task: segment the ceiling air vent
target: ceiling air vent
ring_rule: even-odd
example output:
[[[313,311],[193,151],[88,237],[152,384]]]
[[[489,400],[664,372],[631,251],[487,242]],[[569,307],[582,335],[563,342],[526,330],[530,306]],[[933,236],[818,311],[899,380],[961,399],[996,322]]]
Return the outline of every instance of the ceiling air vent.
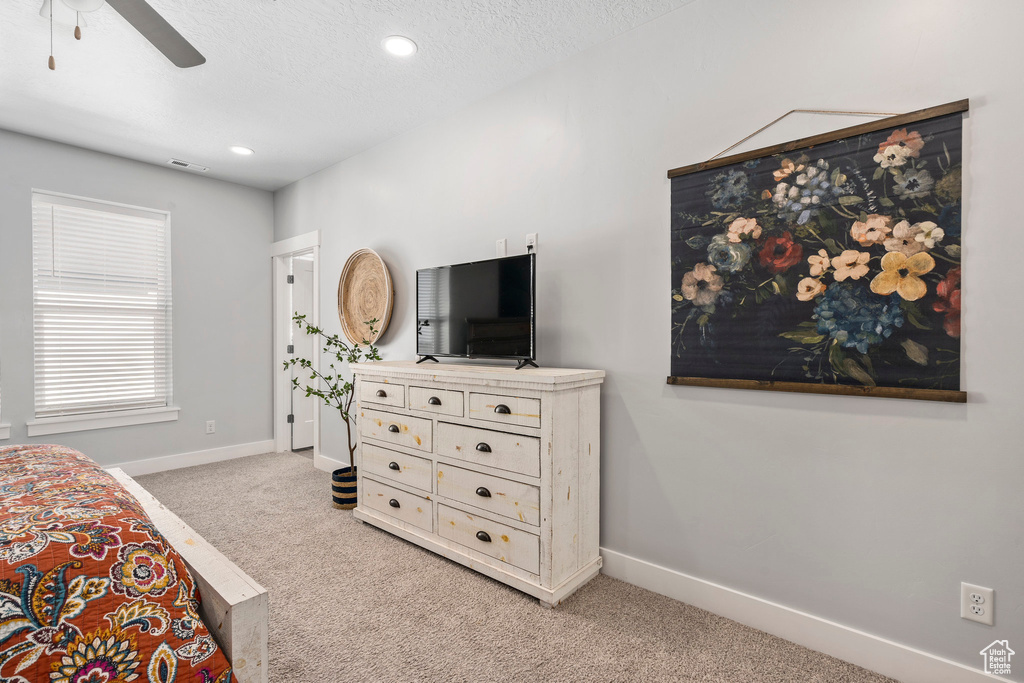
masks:
[[[172,158],[167,163],[172,166],[199,172],[206,172],[210,169],[207,167],[177,159]]]

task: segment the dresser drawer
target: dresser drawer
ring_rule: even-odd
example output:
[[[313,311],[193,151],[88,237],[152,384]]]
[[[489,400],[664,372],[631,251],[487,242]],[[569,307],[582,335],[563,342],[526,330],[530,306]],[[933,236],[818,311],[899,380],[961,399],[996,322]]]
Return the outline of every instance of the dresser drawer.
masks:
[[[432,502],[427,498],[408,493],[365,477],[360,477],[361,485],[360,499],[369,508],[430,532],[432,528]]]
[[[540,438],[519,435],[447,423],[438,422],[438,454],[449,457],[533,476],[540,476]]]
[[[409,386],[409,408],[412,409],[459,417],[464,415],[464,395],[462,391],[447,390],[441,389]]]
[[[534,574],[539,574],[540,555],[539,548],[539,536],[518,530],[438,503],[438,535],[459,544]]]
[[[359,403],[370,403],[401,408],[405,408],[405,386],[400,384],[394,384],[382,382],[374,382],[362,380],[359,384]]]
[[[517,397],[513,396],[476,393],[470,393],[469,402],[469,417],[477,419],[511,425],[534,427],[540,427],[540,399]]]
[[[362,443],[360,454],[360,468],[362,472],[371,474],[429,492],[432,492],[432,464],[430,460],[390,450],[368,443]]]
[[[367,409],[360,410],[359,432],[362,437],[413,448],[427,452],[432,451],[432,420]]]
[[[536,526],[540,524],[540,491],[538,487],[439,463],[438,468],[438,495],[472,506]]]

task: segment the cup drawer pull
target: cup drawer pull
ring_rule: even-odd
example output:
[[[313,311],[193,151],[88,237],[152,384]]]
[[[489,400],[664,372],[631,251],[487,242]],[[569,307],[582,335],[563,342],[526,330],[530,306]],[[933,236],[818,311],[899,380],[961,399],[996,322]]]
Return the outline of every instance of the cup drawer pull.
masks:
[[[491,538],[487,532],[483,531],[479,531],[475,534],[477,539],[483,542],[489,543],[491,542]]]
[[[393,498],[389,500],[389,505],[394,508],[400,508],[400,504],[398,500]]]
[[[428,404],[431,405],[437,406],[441,406],[442,404],[441,400],[437,397],[433,396],[428,399]]]
[[[381,389],[376,391],[376,395],[377,397],[386,398],[387,396],[387,392]]]
[[[388,464],[389,469],[396,471],[400,471],[400,467],[397,462],[392,461]]]
[[[487,453],[491,453],[491,447],[487,443],[481,442],[476,445],[476,450],[480,452]]]
[[[395,424],[392,424],[388,426],[388,431],[392,433],[399,433],[400,431],[399,427]]]
[[[494,409],[494,413],[505,415],[510,415],[511,411],[507,405],[502,404],[498,404]]]
[[[491,497],[491,493],[486,487],[480,487],[476,489],[476,494],[481,497]]]

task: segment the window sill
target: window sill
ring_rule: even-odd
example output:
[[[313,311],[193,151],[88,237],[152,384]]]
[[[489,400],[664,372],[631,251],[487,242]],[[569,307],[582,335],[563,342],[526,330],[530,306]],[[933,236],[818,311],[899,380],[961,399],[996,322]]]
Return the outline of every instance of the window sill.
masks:
[[[166,407],[57,417],[41,418],[27,422],[28,436],[31,437],[125,426],[174,421],[178,419],[179,407]]]
[[[5,440],[10,438],[10,424],[0,424],[0,440]]]

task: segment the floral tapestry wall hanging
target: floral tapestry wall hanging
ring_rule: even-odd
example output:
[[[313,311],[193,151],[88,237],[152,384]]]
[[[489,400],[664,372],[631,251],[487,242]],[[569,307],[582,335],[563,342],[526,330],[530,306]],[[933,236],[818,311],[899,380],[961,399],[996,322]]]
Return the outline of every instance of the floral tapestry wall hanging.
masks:
[[[967,397],[960,389],[962,112],[968,110],[966,100],[827,134],[671,171],[672,330],[670,383],[962,401]]]

